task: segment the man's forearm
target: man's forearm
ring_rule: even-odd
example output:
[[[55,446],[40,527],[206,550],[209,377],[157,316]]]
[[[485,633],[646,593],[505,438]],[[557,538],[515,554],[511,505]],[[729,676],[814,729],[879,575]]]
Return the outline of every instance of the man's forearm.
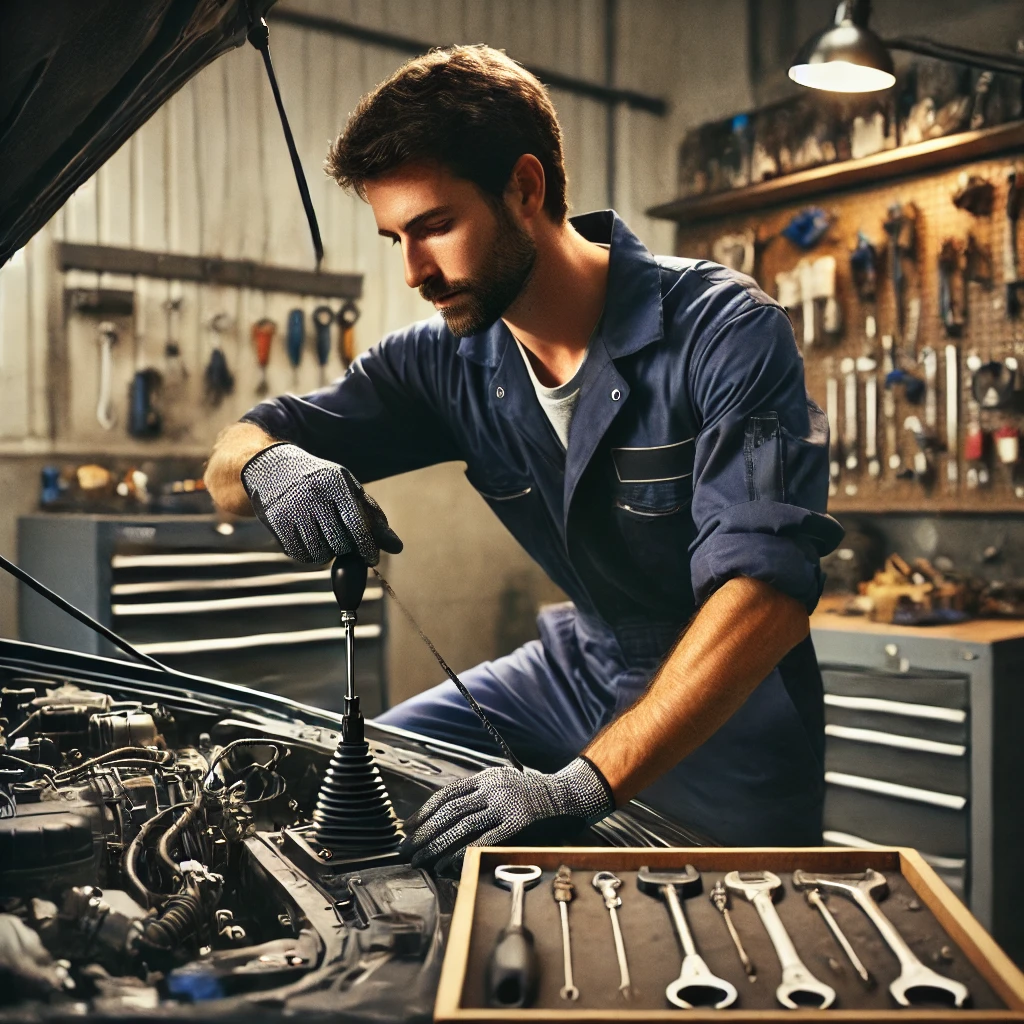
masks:
[[[241,422],[227,427],[218,437],[204,475],[204,482],[218,508],[236,515],[249,516],[253,514],[249,499],[241,482],[241,470],[253,456],[275,442],[273,438],[253,423]]]
[[[747,577],[729,580],[702,607],[643,696],[593,740],[584,753],[602,772],[612,789],[619,807],[697,748],[731,717],[791,648],[807,636],[810,622],[804,605],[767,584]]]

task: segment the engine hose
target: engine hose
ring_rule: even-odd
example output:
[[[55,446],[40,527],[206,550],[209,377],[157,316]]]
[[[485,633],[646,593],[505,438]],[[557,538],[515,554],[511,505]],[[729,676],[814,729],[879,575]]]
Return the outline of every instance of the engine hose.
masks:
[[[172,845],[185,828],[191,824],[202,805],[204,791],[200,788],[196,793],[195,798],[187,805],[185,810],[171,825],[162,836],[157,847],[159,857],[170,870],[175,877],[179,871],[178,862],[172,857]]]
[[[60,782],[66,781],[81,772],[97,765],[104,764],[115,759],[122,760],[130,755],[132,760],[142,760],[149,764],[167,764],[173,756],[169,751],[157,750],[146,747],[139,747],[129,746],[108,751],[72,767],[57,773],[56,780]]]
[[[152,891],[142,883],[135,866],[135,861],[147,838],[163,820],[168,815],[172,812],[192,807],[192,800],[172,805],[145,822],[125,852],[122,861],[122,872],[129,888],[146,908],[150,908],[163,904],[169,899],[169,895]]]
[[[161,950],[172,950],[178,948],[185,940],[200,930],[203,917],[203,905],[199,894],[193,888],[187,887],[178,893],[169,897],[159,915],[146,921],[143,925],[139,943]]]

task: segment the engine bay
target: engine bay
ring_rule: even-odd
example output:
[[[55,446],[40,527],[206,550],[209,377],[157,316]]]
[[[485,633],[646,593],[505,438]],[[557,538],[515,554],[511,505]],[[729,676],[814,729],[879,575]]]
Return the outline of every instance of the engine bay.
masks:
[[[338,734],[332,730],[272,719],[187,698],[148,702],[86,682],[4,674],[0,696],[0,1011],[43,1017],[175,1010],[188,1015],[264,1010],[407,1019],[429,1019],[456,884],[394,860],[330,863],[330,852],[302,842]],[[374,754],[386,778],[399,817],[410,812],[434,789],[469,771],[375,743]]]

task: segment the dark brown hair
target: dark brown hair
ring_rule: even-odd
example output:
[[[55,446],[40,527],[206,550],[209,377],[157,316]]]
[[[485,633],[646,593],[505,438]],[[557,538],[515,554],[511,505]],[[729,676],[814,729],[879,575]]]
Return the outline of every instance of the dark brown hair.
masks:
[[[436,161],[458,177],[474,182],[487,196],[501,199],[517,160],[528,152],[541,162],[545,176],[545,209],[556,223],[562,223],[567,212],[566,185],[561,128],[545,87],[529,72],[503,52],[484,45],[439,48],[408,62],[361,100],[342,133],[330,148],[324,168],[343,188],[352,189],[365,199],[363,184],[413,161]]]

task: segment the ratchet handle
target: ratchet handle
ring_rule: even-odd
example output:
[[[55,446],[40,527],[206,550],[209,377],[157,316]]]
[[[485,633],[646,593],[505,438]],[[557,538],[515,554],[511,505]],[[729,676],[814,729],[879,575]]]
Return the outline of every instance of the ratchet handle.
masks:
[[[507,927],[500,934],[487,966],[486,987],[488,1006],[496,1008],[522,1008],[531,1005],[536,995],[538,980],[538,964],[533,934],[525,927]]]

